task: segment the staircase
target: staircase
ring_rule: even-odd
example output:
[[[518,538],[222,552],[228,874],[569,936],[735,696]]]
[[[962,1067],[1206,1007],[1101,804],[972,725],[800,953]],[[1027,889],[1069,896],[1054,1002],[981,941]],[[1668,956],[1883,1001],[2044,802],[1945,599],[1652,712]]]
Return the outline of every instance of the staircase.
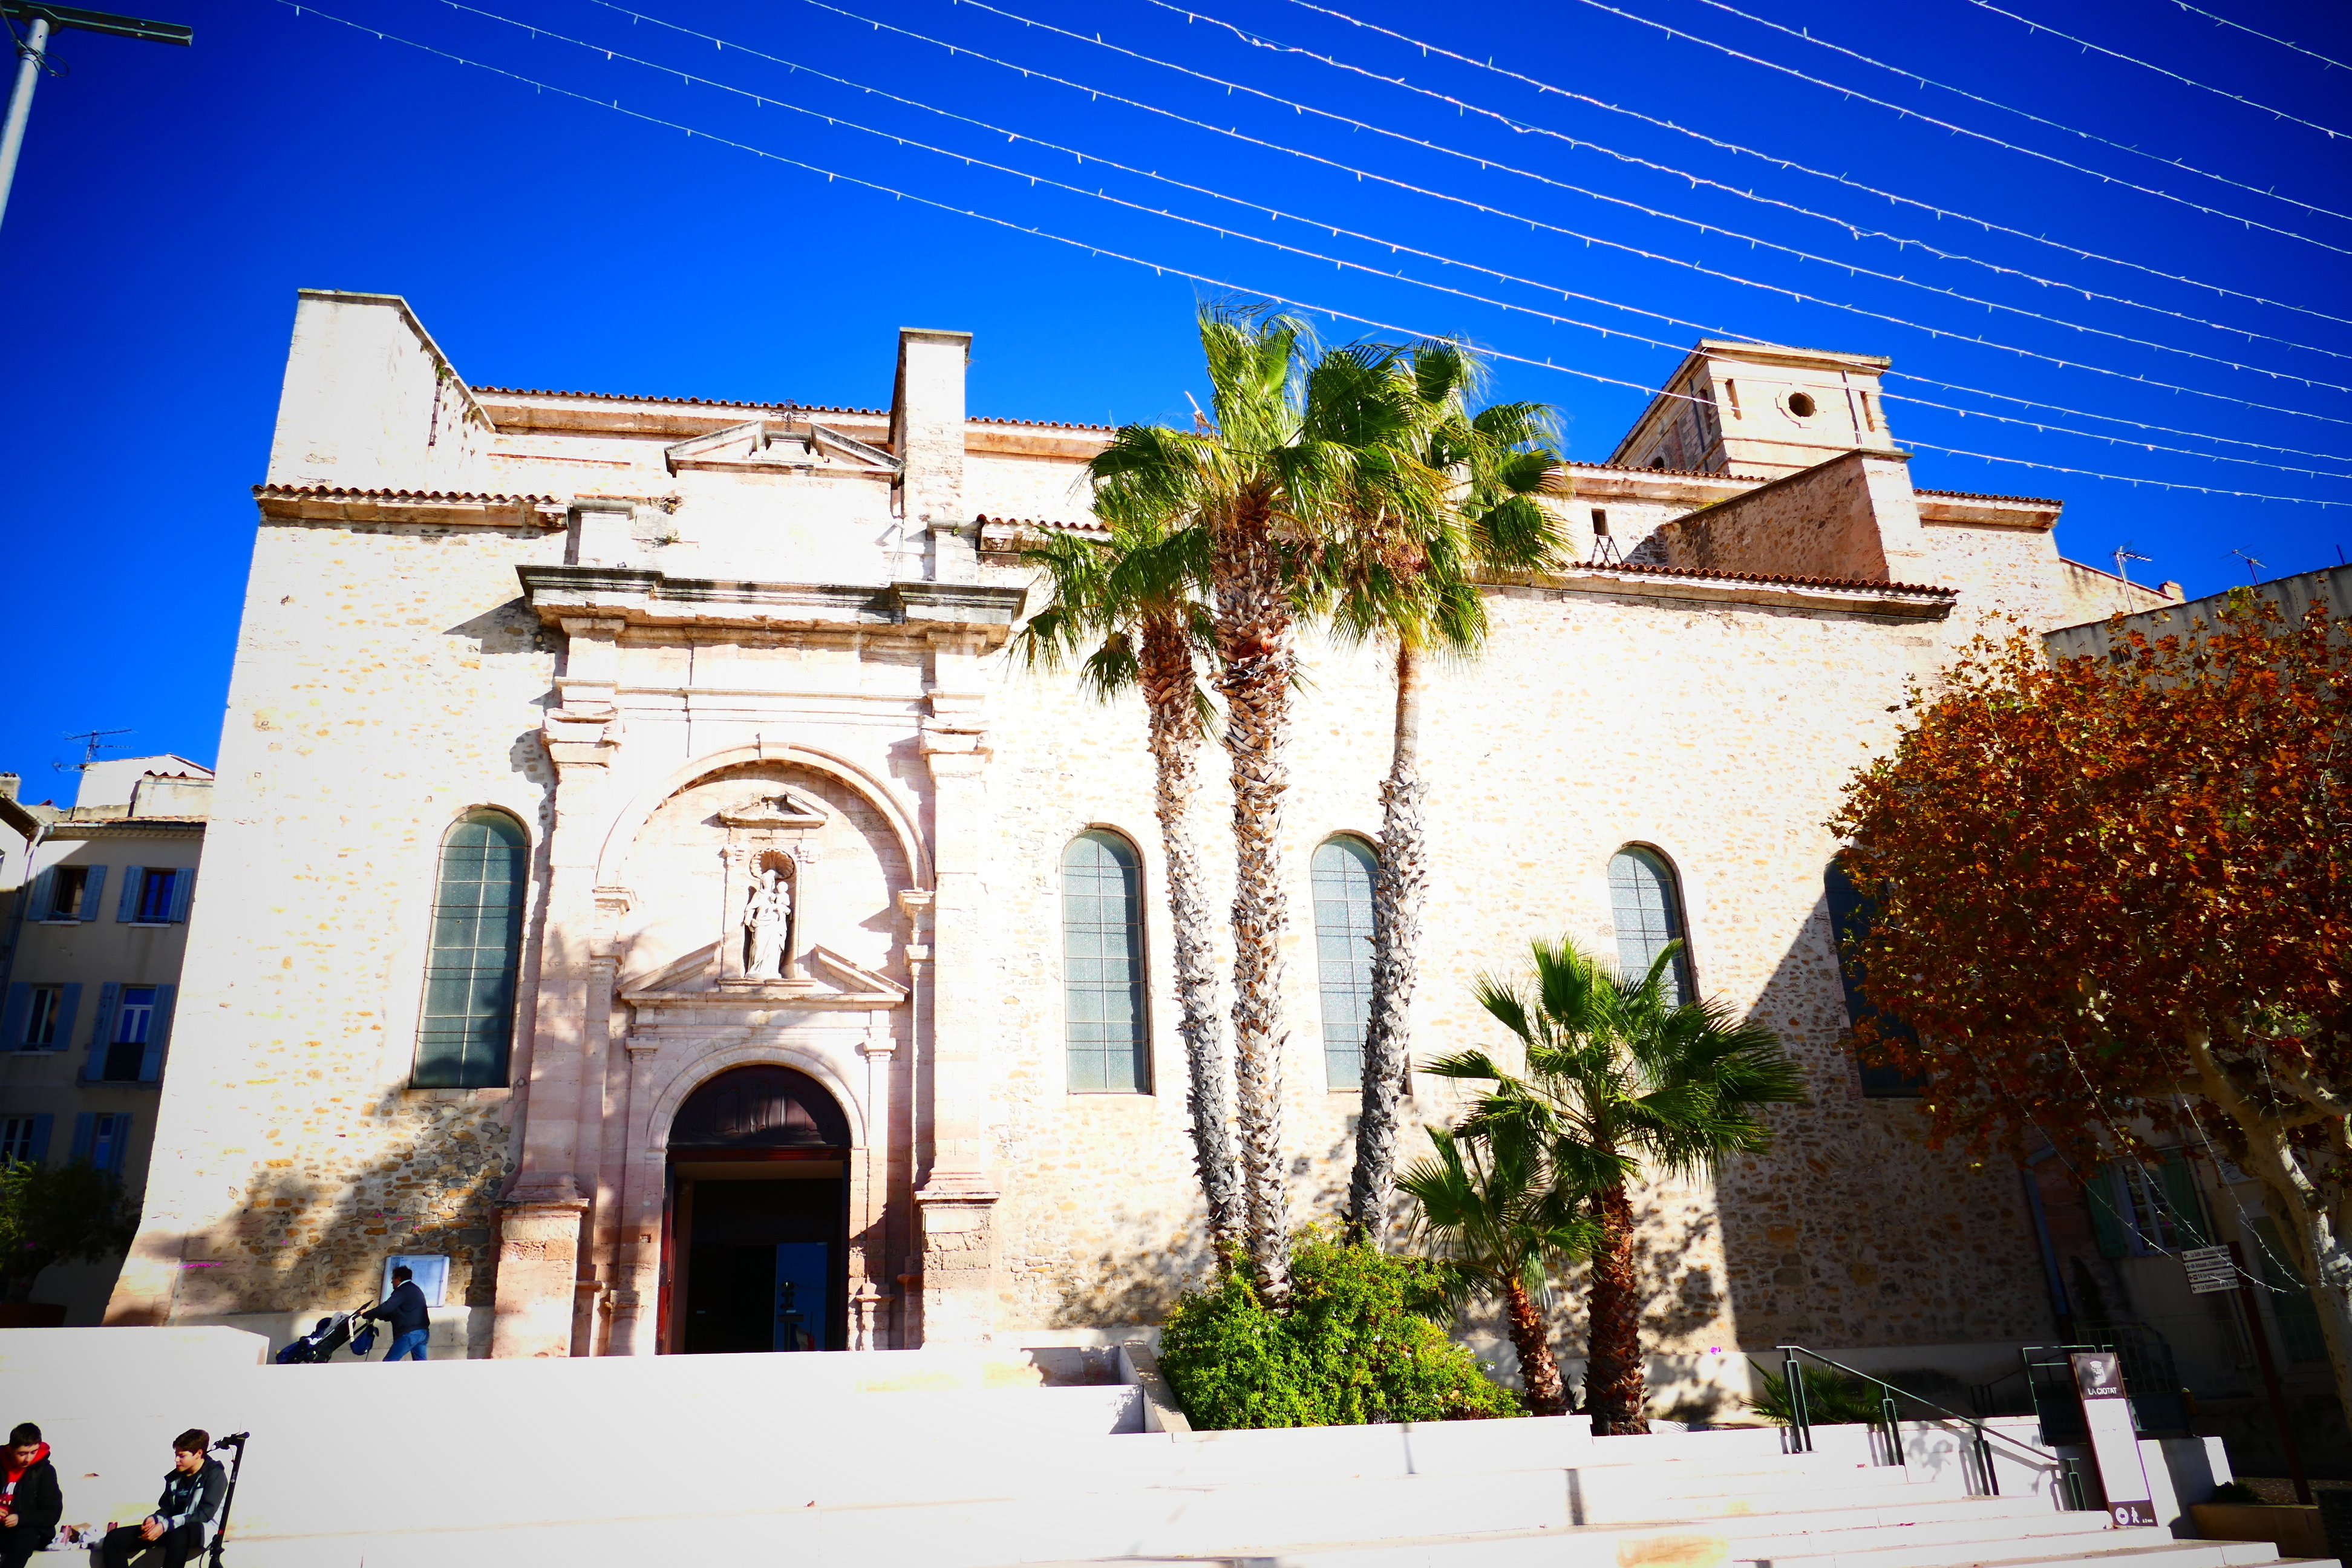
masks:
[[[2113,1530],[2104,1511],[2061,1511],[2047,1490],[1997,1497],[1969,1496],[1957,1470],[1928,1476],[1871,1461],[1865,1428],[1817,1428],[1817,1442],[1834,1452],[1784,1456],[1777,1431],[1734,1431],[1592,1439],[1577,1418],[1428,1427],[1195,1435],[1179,1438],[1124,1476],[1064,1474],[1064,1487],[988,1500],[900,1500],[865,1508],[820,1506],[821,1562],[918,1562],[941,1568],[994,1568],[1000,1564],[1222,1564],[1235,1568],[1963,1568],[1990,1563],[2037,1568],[2256,1568],[2282,1561],[2268,1544],[2176,1540],[2166,1529]],[[1159,1436],[1109,1438],[1111,1444],[1159,1444]]]

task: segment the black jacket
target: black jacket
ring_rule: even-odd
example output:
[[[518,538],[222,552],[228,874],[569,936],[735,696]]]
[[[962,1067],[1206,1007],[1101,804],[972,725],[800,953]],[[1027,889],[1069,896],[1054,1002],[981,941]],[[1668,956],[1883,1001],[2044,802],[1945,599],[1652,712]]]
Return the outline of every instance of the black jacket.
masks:
[[[61,1490],[53,1464],[45,1458],[29,1466],[17,1482],[12,1505],[0,1515],[12,1510],[19,1519],[10,1548],[18,1550],[26,1540],[44,1545],[52,1537],[62,1514]]]
[[[207,1456],[200,1470],[192,1476],[176,1468],[168,1473],[157,1510],[152,1517],[161,1520],[168,1529],[174,1530],[192,1524],[200,1527],[202,1536],[208,1540],[217,1517],[226,1485],[226,1472],[219,1462]]]
[[[429,1328],[429,1312],[420,1289],[412,1280],[401,1283],[380,1305],[364,1313],[367,1318],[383,1321],[395,1336]]]

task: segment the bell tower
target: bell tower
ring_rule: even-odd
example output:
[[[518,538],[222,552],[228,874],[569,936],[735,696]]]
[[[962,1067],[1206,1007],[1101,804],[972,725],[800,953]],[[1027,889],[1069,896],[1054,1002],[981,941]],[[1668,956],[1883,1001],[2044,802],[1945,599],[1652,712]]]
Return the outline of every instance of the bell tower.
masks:
[[[1880,379],[1892,362],[1883,357],[1723,340],[1701,340],[1607,459],[1611,467],[1695,471],[1768,480],[1809,468],[1847,451],[1895,452],[1881,398]]]

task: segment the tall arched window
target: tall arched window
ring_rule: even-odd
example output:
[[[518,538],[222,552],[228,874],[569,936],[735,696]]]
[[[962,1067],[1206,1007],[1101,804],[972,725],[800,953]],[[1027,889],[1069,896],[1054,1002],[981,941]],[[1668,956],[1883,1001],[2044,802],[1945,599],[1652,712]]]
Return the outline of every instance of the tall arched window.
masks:
[[[1688,941],[1675,873],[1662,856],[1643,846],[1628,845],[1615,854],[1609,864],[1619,973],[1628,980],[1642,978],[1669,942]],[[1695,996],[1687,944],[1667,968],[1663,985],[1669,1005],[1678,1005]]]
[[[420,1088],[498,1088],[508,1082],[526,891],[526,837],[520,825],[501,811],[468,811],[443,841],[413,1084]]]
[[[1343,835],[1327,840],[1314,851],[1311,866],[1323,1035],[1328,1087],[1335,1089],[1360,1088],[1372,986],[1373,941],[1373,885],[1378,863],[1372,848],[1360,838]]]
[[[1137,852],[1123,837],[1103,830],[1090,830],[1071,840],[1062,858],[1066,1008],[1068,1086],[1071,1092],[1150,1092],[1140,878]]]

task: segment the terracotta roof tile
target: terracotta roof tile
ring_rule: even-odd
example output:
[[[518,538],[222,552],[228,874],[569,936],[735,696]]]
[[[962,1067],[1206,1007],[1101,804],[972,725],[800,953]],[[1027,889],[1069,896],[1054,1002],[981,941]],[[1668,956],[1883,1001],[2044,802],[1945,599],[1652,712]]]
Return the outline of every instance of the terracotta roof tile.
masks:
[[[479,386],[473,389],[478,395],[514,396],[575,398],[614,402],[780,410],[804,413],[838,414],[886,417],[888,410],[842,405],[822,405],[777,401],[758,402],[713,398],[616,394],[584,391],[492,386]]]
[[[1967,500],[2001,501],[2041,506],[2062,507],[2065,503],[2055,499],[1928,489],[1915,489],[1916,495]]]
[[[1119,427],[1111,425],[1073,421],[1015,418],[1007,416],[968,416],[968,423],[1096,431],[1113,431]]]
[[[1643,574],[1844,590],[1864,590],[1926,595],[1942,597],[1957,597],[1958,590],[1948,587],[1881,581],[1739,573],[1701,568],[1680,568],[1650,564],[1586,563],[1582,569],[1597,573],[1624,572]]]
[[[498,504],[553,504],[559,498],[550,495],[514,495],[467,492],[418,491],[401,489],[352,489],[324,486],[309,487],[257,485],[251,488],[257,499],[297,498],[300,497]]]
[[[1663,477],[1682,477],[1701,478],[1727,482],[1764,483],[1759,480],[1745,480],[1743,477],[1717,472],[1653,468],[1640,468],[1600,462],[1562,459],[1559,466],[1567,468],[1610,471],[1634,475],[1657,475]]]
[[[981,526],[1013,527],[1061,531],[1093,533],[1108,532],[1108,528],[1097,521],[1074,521],[1024,518],[992,517],[982,513],[974,520]]]

